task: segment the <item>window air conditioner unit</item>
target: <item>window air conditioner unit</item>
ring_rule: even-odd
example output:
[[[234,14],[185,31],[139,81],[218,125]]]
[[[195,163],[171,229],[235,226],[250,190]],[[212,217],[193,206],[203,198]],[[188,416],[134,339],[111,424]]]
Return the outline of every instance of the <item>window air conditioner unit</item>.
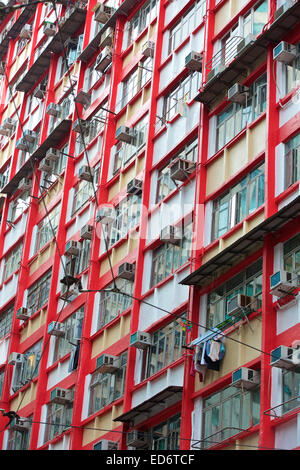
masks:
[[[87,239],[91,240],[92,238],[93,226],[91,225],[84,225],[81,229],[81,238],[86,239]]]
[[[63,404],[61,405],[69,404],[73,402],[73,396],[74,394],[72,390],[60,388],[58,387],[53,389],[50,393],[50,403]]]
[[[142,192],[143,181],[138,179],[132,179],[127,185],[127,193],[135,195],[140,195]]]
[[[280,346],[275,349],[271,351],[271,355],[270,364],[273,367],[284,369],[295,369],[300,367],[300,348],[297,349],[285,346]]]
[[[26,191],[31,189],[31,183],[32,185],[31,179],[25,178],[23,178],[19,181],[18,188],[19,189],[23,191]]]
[[[29,430],[30,428],[30,421],[26,418],[14,418],[11,423],[9,427],[10,430],[13,430],[21,432],[25,432]]]
[[[8,358],[8,364],[13,364],[11,365],[20,364],[22,363],[24,359],[24,355],[20,353],[14,352],[10,354]]]
[[[23,138],[21,138],[17,140],[16,144],[16,148],[23,151],[27,151],[28,149],[28,145],[27,141]]]
[[[40,171],[43,171],[48,173],[52,173],[53,169],[53,162],[47,158],[46,157],[42,159],[38,167]]]
[[[152,41],[147,41],[143,44],[142,48],[142,52],[143,56],[152,58],[154,57],[155,47],[155,43]]]
[[[202,63],[203,59],[203,55],[193,51],[185,57],[185,66],[190,70],[195,71],[202,72]]]
[[[194,170],[195,168],[195,163],[185,159],[178,157],[171,162],[169,166],[170,170],[170,178],[176,181],[185,181]]]
[[[120,126],[116,131],[115,137],[117,138],[115,139],[131,144],[134,137],[134,131],[132,128],[125,126]]]
[[[287,64],[291,63],[296,57],[296,46],[288,43],[284,41],[281,41],[273,50],[273,57],[274,61],[283,62],[281,63]]]
[[[10,136],[11,132],[11,130],[7,128],[5,128],[2,124],[0,127],[0,135],[7,136],[7,137]]]
[[[20,38],[29,39],[31,38],[32,34],[32,26],[26,23],[20,32]]]
[[[66,244],[65,249],[65,254],[67,255],[71,255],[78,256],[79,254],[79,244],[78,242],[73,240],[69,240]]]
[[[45,95],[46,91],[47,88],[45,84],[41,84],[34,90],[33,95],[34,97],[39,99],[43,99]]]
[[[6,128],[12,130],[14,129],[16,124],[14,120],[11,118],[6,118],[3,122],[2,124],[4,128]]]
[[[207,83],[211,80],[216,77],[225,70],[226,66],[224,64],[220,63],[207,74]]]
[[[20,320],[24,320],[24,321],[30,318],[30,314],[27,308],[26,307],[22,307],[18,309],[16,314],[16,318]]]
[[[101,49],[108,46],[112,46],[113,42],[113,30],[110,26],[109,28],[106,28],[104,32],[101,36],[99,47]]]
[[[79,179],[82,180],[90,182],[93,182],[94,172],[94,168],[90,168],[89,166],[85,165],[83,165],[83,166],[79,168],[78,175]]]
[[[296,274],[282,270],[280,270],[272,275],[270,278],[270,293],[278,297],[281,297],[290,293],[298,286],[298,277]]]
[[[284,4],[279,7],[275,12],[275,16],[274,20],[276,20],[281,16],[290,8],[294,5],[295,5],[296,1],[294,0],[286,0]]]
[[[54,36],[56,32],[56,25],[53,23],[45,21],[43,25],[43,33],[47,36]]]
[[[135,430],[134,431],[128,432],[127,435],[126,442],[127,446],[138,448],[145,446],[147,443],[148,442],[144,432],[143,431]]]
[[[93,446],[93,450],[103,450],[107,451],[116,450],[118,449],[118,443],[113,441],[105,440],[103,439],[98,442]]]
[[[151,347],[151,335],[148,333],[138,331],[130,336],[130,346],[134,347],[138,349],[147,349],[150,345]]]
[[[48,330],[47,330],[49,335],[64,337],[65,335],[65,327],[64,323],[61,323],[53,321],[48,326]]]
[[[111,207],[110,207],[105,206],[101,207],[97,214],[96,219],[96,221],[101,223],[102,224],[108,224],[112,223],[115,219],[115,210]]]
[[[99,56],[97,57],[95,65],[95,70],[99,71],[100,72],[104,72],[105,69],[111,64],[112,60],[112,51],[110,47],[105,47]]]
[[[135,265],[127,262],[126,262],[122,264],[121,264],[118,269],[118,277],[122,279],[133,280],[135,275]]]
[[[91,95],[87,92],[82,89],[78,91],[75,101],[81,104],[85,107],[86,107],[90,106],[91,102]]]
[[[232,381],[231,385],[232,385],[238,388],[243,388],[247,390],[249,390],[255,388],[260,382],[260,375],[259,371],[254,370],[243,367],[239,369],[232,373]]]
[[[58,104],[54,103],[50,103],[47,108],[47,114],[51,115],[55,117],[56,117],[60,114],[61,110],[61,106]]]
[[[236,47],[237,51],[237,55],[241,54],[240,53],[245,51],[252,43],[256,41],[256,37],[254,34],[250,33],[238,43]]]
[[[60,156],[61,153],[59,149],[53,148],[49,148],[46,153],[46,158],[51,161],[55,162],[59,160]]]
[[[27,141],[31,143],[34,142],[37,137],[37,133],[31,130],[25,130],[24,133],[24,139]]]
[[[177,227],[171,225],[166,227],[161,231],[160,236],[160,240],[163,242],[174,244],[179,244],[182,239],[182,235],[181,230]]]
[[[120,359],[119,357],[105,354],[103,354],[97,358],[96,363],[96,371],[103,373],[109,373],[111,374],[117,371],[120,367]]]
[[[241,104],[245,102],[246,98],[247,91],[250,89],[238,83],[236,83],[228,90],[228,94],[227,97],[229,101]]]
[[[71,286],[66,284],[62,284],[62,285],[60,293],[60,299],[65,300],[67,300],[78,295],[78,290],[75,286],[75,285]]]
[[[114,13],[115,12],[115,8],[105,5],[101,4],[95,9],[94,16],[94,20],[104,24],[107,22]]]
[[[244,309],[247,309],[247,313],[249,311],[255,311],[256,309],[256,299],[253,297],[242,294],[238,294],[231,299],[227,302],[227,315],[230,316],[234,316],[242,313]]]

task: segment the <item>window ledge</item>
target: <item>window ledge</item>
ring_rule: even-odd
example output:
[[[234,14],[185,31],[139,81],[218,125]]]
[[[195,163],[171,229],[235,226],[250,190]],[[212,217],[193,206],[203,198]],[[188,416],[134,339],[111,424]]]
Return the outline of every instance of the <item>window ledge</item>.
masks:
[[[296,182],[287,188],[275,198],[275,203],[278,205],[296,191],[300,190],[299,189],[299,181]]]
[[[184,361],[184,356],[181,356],[181,357],[174,361],[172,363],[165,366],[161,369],[152,375],[153,376],[148,377],[139,383],[135,385],[134,386],[131,390],[131,394],[143,387],[149,382],[155,381],[157,379],[168,372],[169,369],[173,369],[185,362]]]
[[[118,398],[115,400],[104,406],[104,407],[90,415],[90,416],[81,422],[81,425],[84,426],[88,424],[88,423],[92,421],[96,418],[105,414],[112,410],[113,407],[117,407],[122,404],[124,399],[124,395],[123,395],[119,398]],[[109,432],[109,431],[110,430],[106,431]]]

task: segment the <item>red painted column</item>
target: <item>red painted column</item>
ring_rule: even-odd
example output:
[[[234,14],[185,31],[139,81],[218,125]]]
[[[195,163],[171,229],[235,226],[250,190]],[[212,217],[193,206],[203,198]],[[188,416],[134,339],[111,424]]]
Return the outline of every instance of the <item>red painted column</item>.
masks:
[[[146,244],[150,195],[154,143],[157,109],[157,97],[159,90],[160,73],[159,68],[161,61],[163,38],[163,31],[165,20],[165,6],[163,2],[160,2],[157,20],[157,27],[155,45],[155,54],[153,64],[153,71],[151,92],[149,116],[149,124],[147,144],[145,158],[145,165],[143,181],[143,190],[139,237],[138,253],[136,263],[135,286],[133,296],[137,299],[141,298],[144,266],[144,248]],[[124,399],[123,412],[130,410],[132,397],[131,391],[134,385],[134,380],[136,353],[135,348],[129,348],[128,352],[127,369]],[[132,308],[130,330],[131,334],[138,330],[140,305],[138,300],[133,299]],[[127,449],[126,442],[126,434],[124,433],[122,437],[120,450]],[[123,431],[128,429],[126,424]]]

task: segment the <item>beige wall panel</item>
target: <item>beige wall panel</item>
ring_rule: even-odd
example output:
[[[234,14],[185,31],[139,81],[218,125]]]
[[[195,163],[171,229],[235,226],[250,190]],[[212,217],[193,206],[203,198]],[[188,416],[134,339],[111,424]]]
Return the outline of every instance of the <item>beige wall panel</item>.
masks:
[[[46,309],[42,309],[40,313],[37,317],[34,318],[29,320],[24,328],[21,332],[20,339],[20,343],[21,343],[29,337],[43,325],[46,323],[47,309],[46,307]]]
[[[56,197],[58,193],[62,190],[64,178],[58,177],[58,178],[55,185],[48,191],[47,191],[44,201],[46,204],[47,206],[52,200],[52,199]],[[39,206],[40,210],[43,210],[44,208],[44,203],[40,202]]]
[[[123,68],[124,68],[132,61],[134,56],[134,53],[133,48],[126,56],[123,62]]]
[[[261,318],[256,318],[250,322],[253,333],[247,323],[247,322],[241,325],[231,333],[228,336],[225,340],[226,354],[220,364],[220,370],[218,371],[207,370],[204,382],[200,383],[196,373],[195,392],[207,386],[227,374],[232,372],[246,363],[258,357],[260,352],[249,347],[246,347],[236,341],[248,344],[254,348],[260,349],[261,341]],[[228,339],[233,337],[233,340]]]
[[[10,70],[10,75],[9,73],[10,80],[15,75],[18,70],[24,63],[29,54],[30,48],[30,40],[19,56],[18,54],[13,65]]]
[[[40,266],[54,255],[55,247],[55,242],[52,242],[45,250],[41,252],[33,262],[30,267],[30,275],[32,275]]]
[[[260,213],[254,218],[247,222],[245,222],[245,233],[247,233],[258,225],[262,222],[264,221],[264,211],[263,211]]]
[[[248,156],[247,139],[245,134],[243,137],[226,151],[226,179],[229,179],[239,172],[248,162]]]
[[[228,0],[218,11],[216,15],[215,28],[215,34],[216,34],[223,29],[226,25],[240,10],[248,1],[249,0]]]
[[[103,352],[104,348],[104,336],[105,331],[93,341],[92,346],[92,350],[91,357],[93,358],[99,356],[102,350]]]
[[[208,261],[219,253],[219,245],[217,245],[207,253],[205,255],[203,258],[202,264],[206,263]]]
[[[108,412],[102,415],[97,417],[92,421],[88,423],[87,428],[83,430],[83,446],[84,446],[95,440],[100,438],[108,432],[105,430],[113,430],[121,424],[113,422],[113,419],[123,413],[123,407],[119,406],[117,407],[113,406]],[[117,440],[121,439],[121,432],[118,436]],[[103,431],[100,430],[102,427]]]
[[[37,382],[33,382],[29,385],[31,386],[23,392],[18,394],[16,398],[10,403],[10,409],[13,411],[19,410],[19,405],[21,410],[27,405],[31,403],[36,397]]]
[[[134,102],[132,105],[127,106],[126,119],[127,120],[131,119],[134,116],[139,112],[143,104],[142,98],[142,94],[141,97],[135,101]]]
[[[216,190],[224,183],[225,179],[225,158],[223,153],[222,155],[211,164],[208,166],[207,173],[207,188],[206,192],[207,196]]]
[[[249,161],[253,160],[254,158],[262,152],[265,151],[266,143],[266,121],[265,119],[261,121],[256,125],[256,126],[248,130],[249,134]]]
[[[220,244],[219,246],[221,251],[229,246],[237,240],[242,236],[243,236],[243,227],[240,228],[240,229],[236,231],[229,237],[225,239],[220,240]]]

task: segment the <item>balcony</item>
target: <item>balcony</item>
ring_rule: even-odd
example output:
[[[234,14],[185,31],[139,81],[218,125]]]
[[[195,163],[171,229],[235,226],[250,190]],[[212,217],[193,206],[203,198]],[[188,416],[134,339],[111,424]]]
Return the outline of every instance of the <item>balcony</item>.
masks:
[[[0,44],[0,60],[3,58],[7,51],[10,39],[16,39],[24,25],[27,23],[34,12],[36,8],[36,5],[32,5],[28,4],[22,11],[20,15],[16,20],[12,22],[12,26],[8,28],[5,34],[1,37]]]
[[[206,262],[179,283],[183,285],[196,286],[203,288],[213,282],[223,274],[255,252],[262,248],[265,236],[271,233],[275,233],[283,229],[284,225],[293,219],[298,217],[300,213],[300,196],[297,196],[294,200],[285,206],[272,216],[262,222],[245,235],[241,237],[219,253]]]
[[[280,14],[276,15],[273,23],[257,37],[249,34],[245,39],[237,36],[231,38],[222,49],[215,54],[205,65],[205,67],[208,73],[206,82],[194,100],[204,103],[211,109],[216,102],[225,98],[228,90],[234,83],[243,81],[259,64],[266,60],[267,54],[267,46],[270,44],[274,46],[278,44],[286,34],[298,24],[300,20],[300,2],[295,2]]]
[[[118,16],[123,16],[127,17],[132,9],[142,2],[142,0],[124,0],[117,10],[115,12],[92,39],[79,56],[78,59],[83,62],[87,63],[94,54],[99,50],[99,46],[101,42],[102,36],[109,27],[113,28],[115,27]]]
[[[73,6],[67,10],[64,16],[59,19],[59,29],[53,37],[48,39],[44,44],[41,49],[38,50],[36,59],[32,65],[20,79],[16,87],[17,91],[27,92],[35,85],[39,78],[49,66],[52,53],[59,54],[63,49],[66,40],[74,35],[74,34],[85,20],[86,14],[86,10],[77,6]]]
[[[33,166],[37,163],[41,161],[46,155],[47,150],[50,148],[57,148],[60,144],[64,137],[69,134],[70,130],[71,130],[72,120],[68,118],[70,110],[70,106],[65,106],[63,111],[60,117],[55,119],[55,126],[52,126],[47,137],[33,152],[26,161],[17,172],[6,185],[2,188],[1,192],[5,194],[11,195],[17,190],[19,182],[22,180],[20,179],[27,177],[33,170]]]

